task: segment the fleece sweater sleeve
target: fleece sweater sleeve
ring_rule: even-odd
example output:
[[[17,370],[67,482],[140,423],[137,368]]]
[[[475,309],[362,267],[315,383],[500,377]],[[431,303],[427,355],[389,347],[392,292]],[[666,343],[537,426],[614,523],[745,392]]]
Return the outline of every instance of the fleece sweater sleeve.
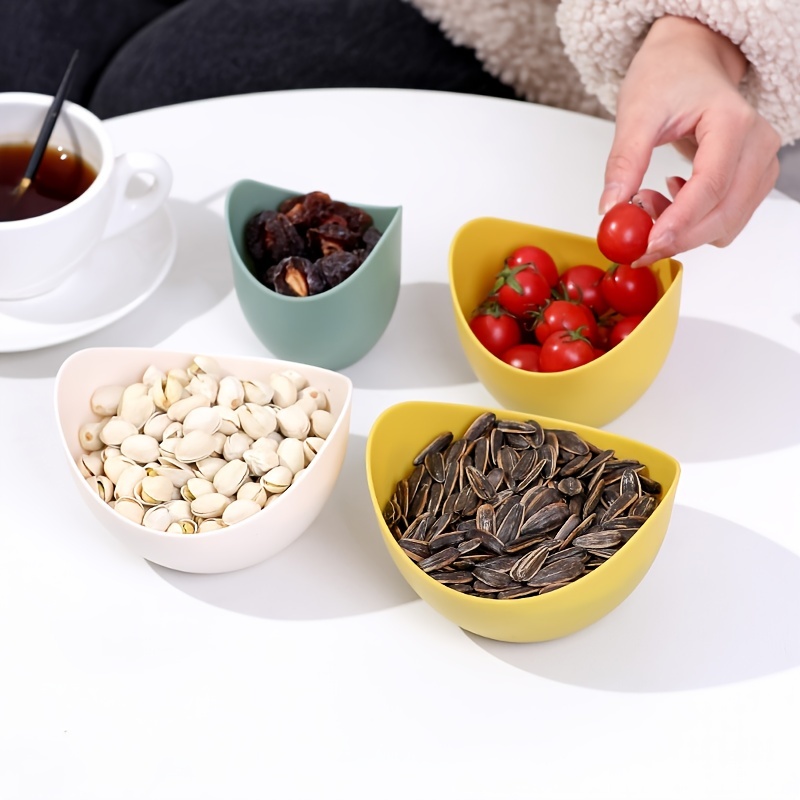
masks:
[[[654,20],[667,15],[690,17],[723,34],[739,47],[750,64],[740,88],[742,94],[778,131],[785,145],[800,138],[800,0],[562,0],[555,16],[566,53],[577,70],[586,89],[598,98],[609,112],[614,113],[619,88],[629,64]]]
[[[560,0],[406,0],[430,21],[436,24],[455,45],[471,48],[487,72],[513,88],[520,97],[538,103],[603,116],[609,115],[596,97],[587,93],[574,66],[566,55],[556,23],[556,10]]]

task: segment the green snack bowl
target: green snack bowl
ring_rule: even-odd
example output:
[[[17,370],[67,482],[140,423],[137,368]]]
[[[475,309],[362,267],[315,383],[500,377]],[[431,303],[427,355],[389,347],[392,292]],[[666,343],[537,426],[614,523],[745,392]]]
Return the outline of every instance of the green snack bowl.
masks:
[[[336,197],[369,213],[382,236],[364,262],[340,284],[316,295],[301,297],[283,295],[267,287],[255,277],[253,261],[245,247],[245,226],[252,216],[264,210],[276,210],[283,200],[305,193],[246,179],[231,185],[226,197],[225,217],[236,295],[246,320],[258,338],[272,354],[279,358],[335,370],[351,365],[367,354],[382,336],[393,314],[399,294],[401,273],[401,207],[372,206]]]

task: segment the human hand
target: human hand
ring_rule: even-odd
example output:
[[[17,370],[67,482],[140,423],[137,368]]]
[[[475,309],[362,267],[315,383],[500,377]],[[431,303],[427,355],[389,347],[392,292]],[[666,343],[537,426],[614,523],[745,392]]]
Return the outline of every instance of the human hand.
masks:
[[[606,166],[604,190],[600,202],[601,213],[617,202],[633,198],[656,219],[649,238],[647,253],[635,263],[642,266],[708,243],[722,247],[732,242],[776,183],[779,172],[777,153],[781,143],[776,130],[743,99],[737,89],[748,64],[735,44],[692,19],[665,16],[655,21],[623,80],[618,100],[615,135]],[[655,146],[671,143],[693,162],[691,178],[671,177],[666,183],[673,202],[659,192],[639,189]]]

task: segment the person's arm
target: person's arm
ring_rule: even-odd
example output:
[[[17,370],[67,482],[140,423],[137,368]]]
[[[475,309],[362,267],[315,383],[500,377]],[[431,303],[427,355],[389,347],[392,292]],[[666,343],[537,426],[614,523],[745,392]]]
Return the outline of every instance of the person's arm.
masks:
[[[672,205],[652,191],[642,191],[636,199],[660,216],[654,226],[645,263],[707,243],[723,246],[734,239],[775,183],[778,173],[777,151],[781,143],[800,136],[800,43],[791,42],[791,52],[754,64],[746,53],[764,54],[781,37],[791,39],[782,28],[800,20],[800,4],[785,4],[783,12],[739,0],[727,1],[724,22],[731,28],[732,36],[716,31],[708,12],[721,8],[720,0],[700,0],[691,6],[706,21],[667,14],[652,20],[641,14],[683,5],[675,0],[619,0],[613,4],[596,0],[563,0],[558,16],[567,49],[587,84],[616,114],[616,134],[608,162],[601,208],[637,193],[654,147],[671,141],[695,162],[688,183],[676,177],[668,185],[676,200]],[[627,9],[628,16],[610,30],[605,26]],[[731,36],[746,40],[740,47]]]

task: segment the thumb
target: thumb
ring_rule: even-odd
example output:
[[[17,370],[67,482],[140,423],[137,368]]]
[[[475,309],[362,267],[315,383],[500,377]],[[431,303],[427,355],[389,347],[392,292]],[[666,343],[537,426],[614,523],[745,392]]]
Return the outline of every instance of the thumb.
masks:
[[[648,166],[656,143],[656,136],[650,134],[646,119],[619,116],[616,123],[615,134],[605,168],[604,186],[599,205],[599,210],[602,215],[617,203],[629,200],[639,189]]]

